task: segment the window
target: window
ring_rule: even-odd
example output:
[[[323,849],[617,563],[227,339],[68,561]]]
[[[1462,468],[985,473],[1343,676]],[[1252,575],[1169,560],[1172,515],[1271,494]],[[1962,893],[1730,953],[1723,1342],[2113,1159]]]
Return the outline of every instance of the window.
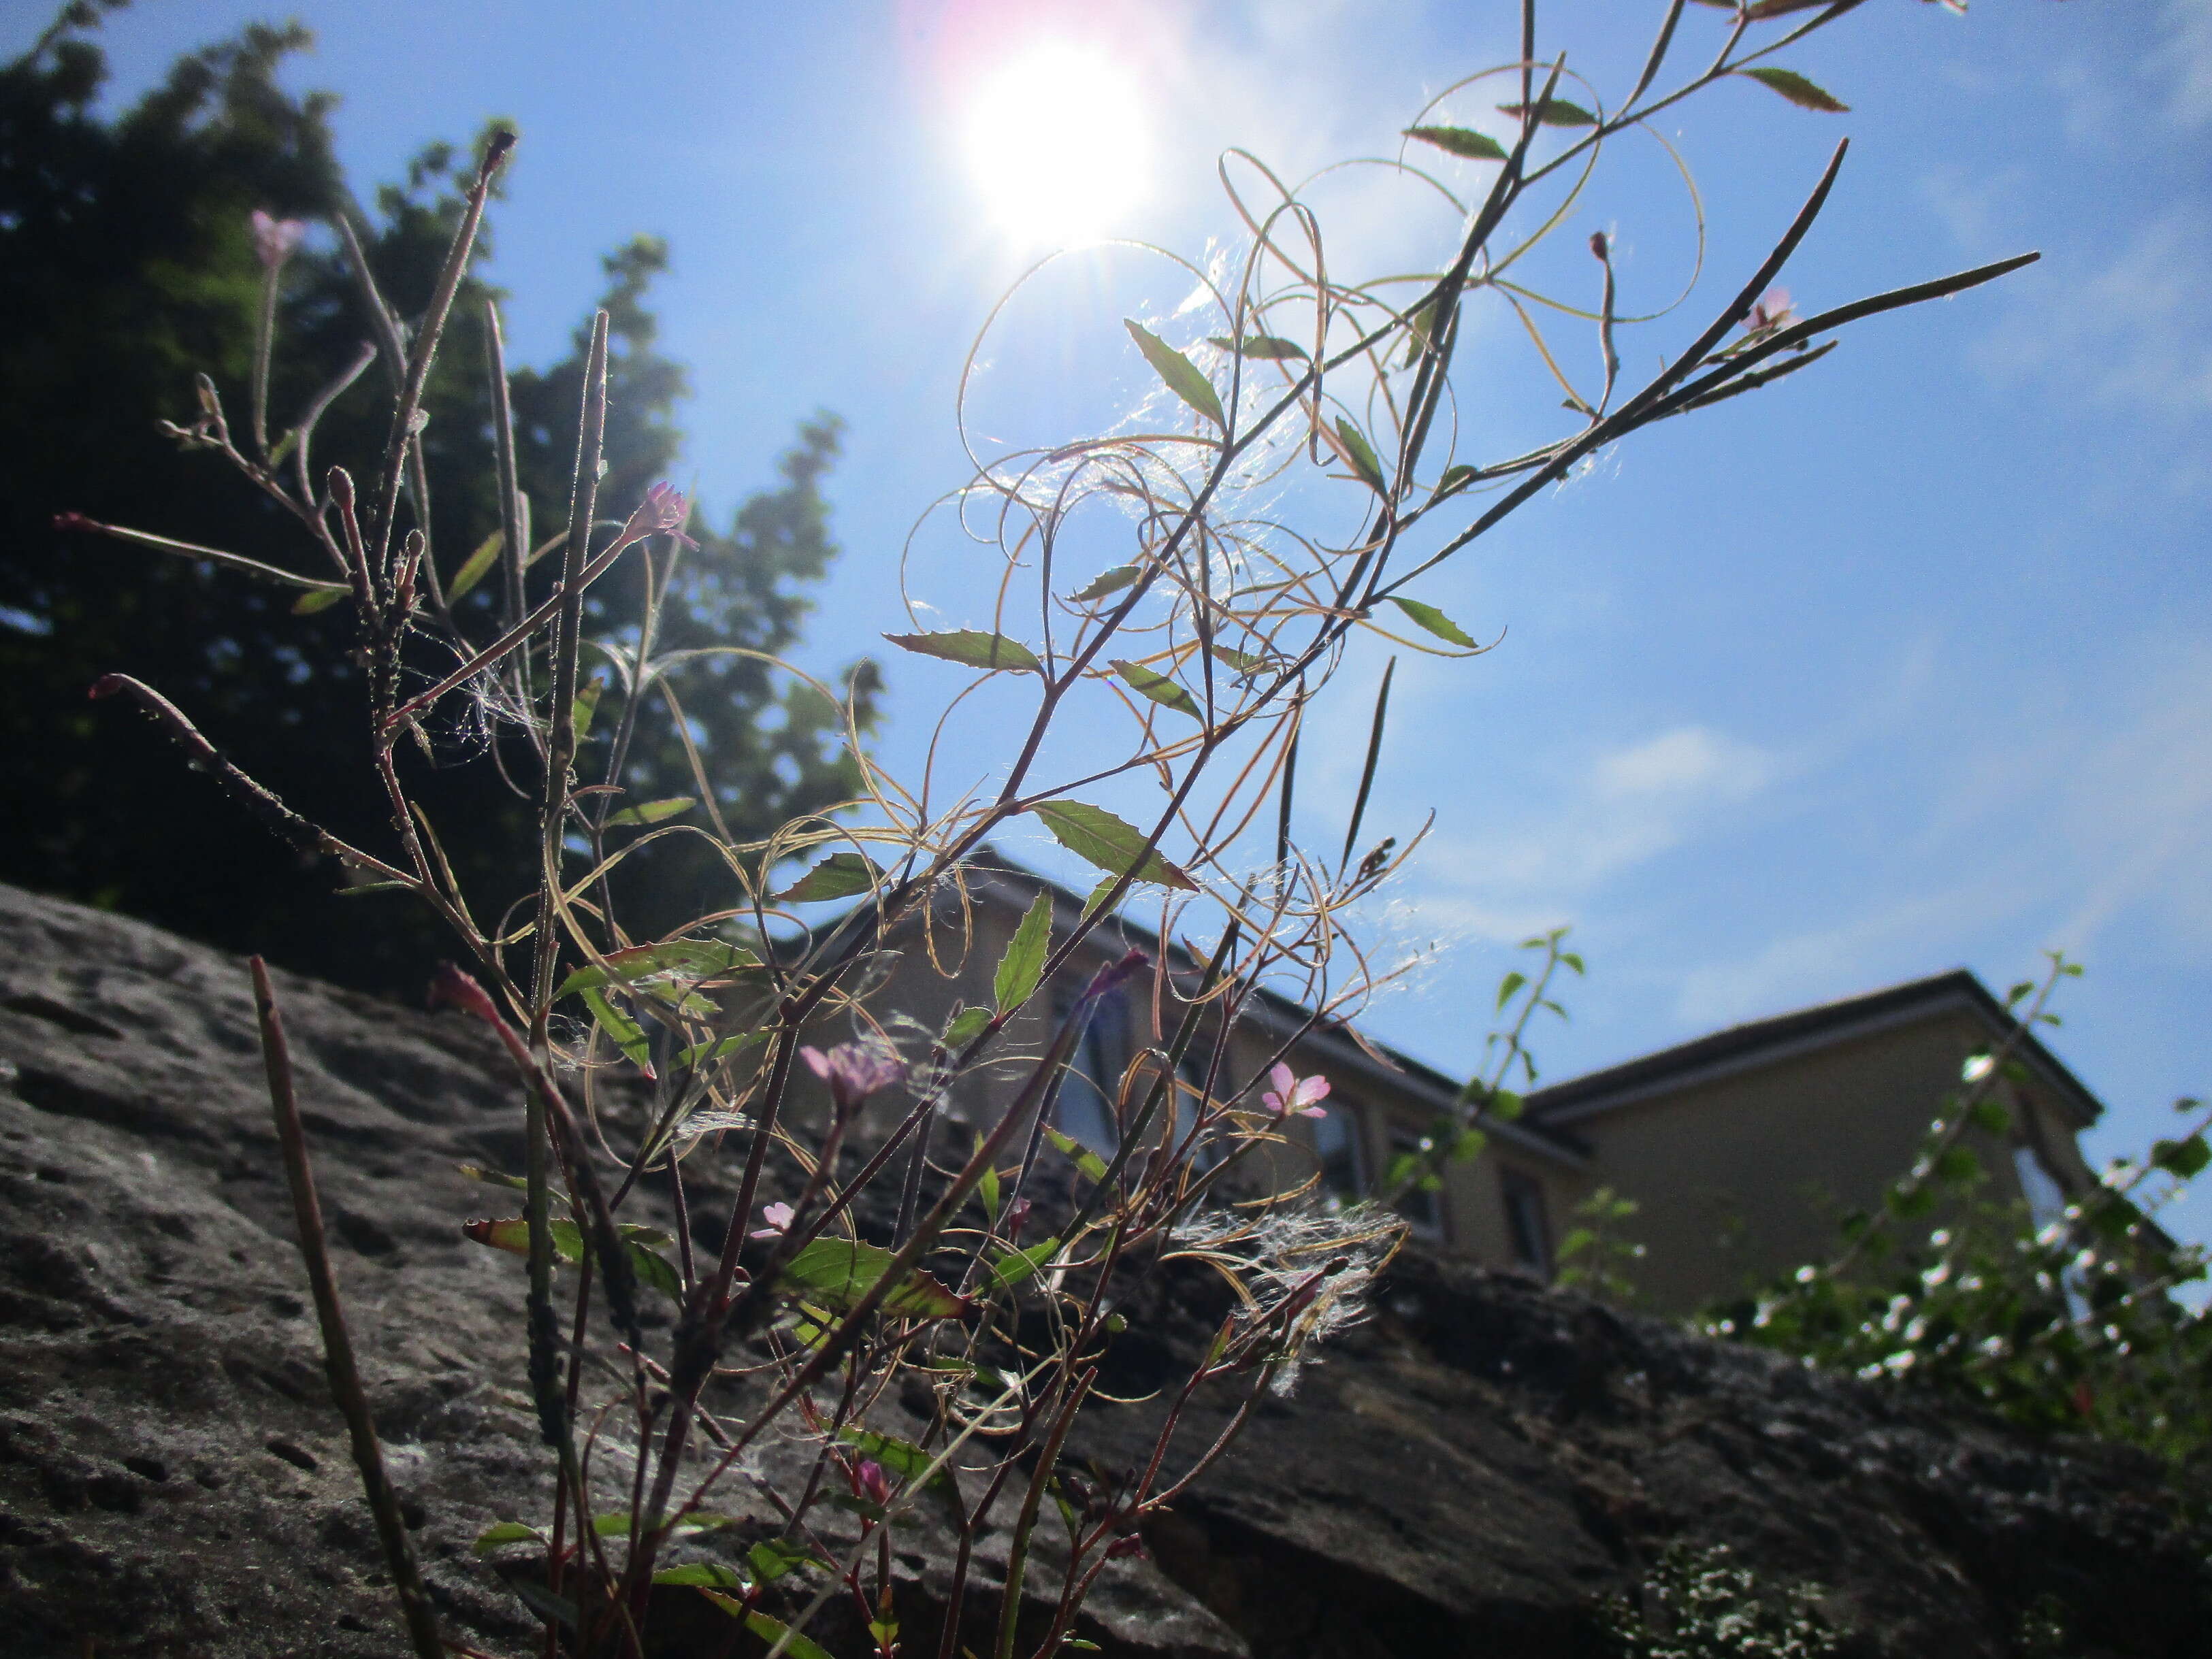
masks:
[[[1552,1273],[1550,1231],[1542,1185],[1538,1180],[1520,1170],[1500,1166],[1501,1197],[1507,1228],[1509,1247],[1515,1265],[1548,1281]]]
[[[1102,1156],[1110,1156],[1118,1146],[1119,1134],[1115,1105],[1128,1024],[1127,1005],[1117,991],[1097,1003],[1061,1082],[1055,1112],[1055,1124],[1061,1133]],[[1056,1010],[1063,1018],[1073,1006],[1079,994],[1070,987],[1055,997]]]
[[[1178,1086],[1174,1092],[1173,1146],[1180,1146],[1201,1112],[1205,1091],[1217,1045],[1200,1041],[1193,1042],[1177,1068]],[[1218,1161],[1222,1152],[1218,1136],[1210,1136],[1193,1148],[1194,1167],[1202,1171]]]
[[[1358,1116],[1354,1108],[1340,1100],[1328,1103],[1324,1117],[1309,1120],[1319,1167],[1321,1188],[1332,1209],[1355,1200],[1365,1191],[1366,1179]]]
[[[1424,1190],[1418,1185],[1407,1189],[1397,1201],[1398,1210],[1412,1223],[1417,1233],[1436,1238],[1443,1232],[1441,1190]],[[1421,1158],[1433,1152],[1433,1144],[1427,1137],[1400,1131],[1392,1136],[1393,1161],[1403,1158]]]
[[[2014,1167],[2022,1194],[2027,1203],[2033,1225],[2039,1231],[2063,1218],[2067,1206],[2066,1193],[2031,1146],[2023,1141],[2013,1146]]]

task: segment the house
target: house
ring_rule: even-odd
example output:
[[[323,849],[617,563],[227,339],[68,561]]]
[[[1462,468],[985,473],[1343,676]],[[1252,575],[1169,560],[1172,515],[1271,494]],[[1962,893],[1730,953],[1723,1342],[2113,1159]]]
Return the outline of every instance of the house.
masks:
[[[1990,1176],[1982,1195],[2002,1204],[2023,1200],[2039,1220],[2052,1218],[2095,1182],[2076,1140],[2102,1114],[2101,1103],[1968,971],[1959,969],[1729,1029],[1536,1091],[1526,1102],[1530,1123],[1584,1150],[1591,1177],[1639,1205],[1629,1231],[1646,1252],[1632,1270],[1641,1307],[1678,1313],[1836,1254],[1842,1215],[1877,1205],[1886,1187],[1911,1167],[1944,1102],[2010,1038],[2025,1077],[1996,1085],[2014,1126],[2002,1138],[1970,1130],[1966,1140]]]
[[[1929,1124],[1971,1061],[2014,1034],[2012,1018],[1970,972],[1960,970],[1728,1030],[1530,1093],[1518,1121],[1484,1121],[1487,1143],[1479,1157],[1443,1165],[1437,1191],[1411,1194],[1401,1205],[1418,1235],[1486,1262],[1548,1279],[1577,1206],[1602,1186],[1636,1201],[1639,1306],[1680,1313],[1834,1253],[1843,1212],[1870,1205],[1913,1162]],[[1257,1179],[1285,1187],[1313,1181],[1329,1200],[1368,1195],[1396,1154],[1416,1148],[1457,1105],[1460,1081],[1262,989],[1227,1034],[1208,1023],[1185,1062],[1186,1097],[1201,1085],[1217,1045],[1227,1043],[1216,1077],[1249,1081],[1283,1054],[1296,1073],[1328,1079],[1326,1116],[1285,1120],[1286,1145],[1263,1163]],[[899,954],[866,1002],[866,1018],[890,1032],[942,1030],[958,1006],[990,1006],[993,975],[1022,918],[1041,894],[1051,895],[1055,942],[1079,923],[1082,897],[988,854],[964,867],[963,895],[949,890],[889,942]],[[2094,1181],[2075,1140],[2102,1112],[2094,1097],[2031,1035],[2020,1034],[2027,1082],[2000,1085],[2015,1127],[2003,1146],[1979,1137],[1995,1198],[2051,1214]],[[1144,1051],[1166,1046],[1179,1010],[1142,976],[1097,1010],[1058,1097],[1055,1127],[1101,1153],[1115,1146],[1116,1097],[1133,1097],[1145,1084]],[[1202,964],[1119,915],[1103,923],[1006,1030],[1000,1060],[958,1080],[947,1099],[951,1116],[980,1126],[994,1119],[1090,975],[1130,948],[1142,949],[1187,989]]]

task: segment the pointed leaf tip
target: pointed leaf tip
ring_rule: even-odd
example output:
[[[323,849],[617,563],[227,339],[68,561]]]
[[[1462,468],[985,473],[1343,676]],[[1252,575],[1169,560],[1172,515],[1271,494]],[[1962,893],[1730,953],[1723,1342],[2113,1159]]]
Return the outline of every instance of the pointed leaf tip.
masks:
[[[990,671],[1030,671],[1042,672],[1042,664],[1028,646],[1003,635],[987,630],[961,629],[911,635],[884,635],[887,641],[912,652]]]
[[[1847,112],[1850,107],[1801,74],[1780,67],[1765,66],[1746,70],[1741,72],[1771,88],[1796,106],[1821,112]]]
[[[1189,359],[1133,319],[1125,319],[1125,325],[1149,363],[1171,392],[1201,416],[1225,430],[1225,415],[1218,396],[1209,379]]]
[[[1188,891],[1198,891],[1197,884],[1184,872],[1146,846],[1146,837],[1132,825],[1105,809],[1075,800],[1042,803],[1031,810],[1060,843],[1088,862],[1115,876],[1133,872],[1135,878]]]
[[[1431,125],[1404,130],[1403,135],[1443,149],[1454,155],[1467,159],[1501,161],[1508,160],[1508,151],[1498,140],[1474,130],[1453,126]]]

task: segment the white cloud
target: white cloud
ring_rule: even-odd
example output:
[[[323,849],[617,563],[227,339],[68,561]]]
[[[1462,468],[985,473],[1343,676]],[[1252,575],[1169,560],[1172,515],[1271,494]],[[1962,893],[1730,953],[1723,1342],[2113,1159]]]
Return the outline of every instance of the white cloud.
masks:
[[[1483,836],[1437,835],[1419,860],[1420,879],[1448,890],[1421,902],[1462,930],[1489,938],[1518,936],[1555,918],[1558,910],[1579,907],[1593,891],[1716,828],[1726,817],[1765,789],[1783,769],[1777,757],[1764,749],[1702,726],[1686,726],[1589,757],[1539,815]]]
[[[1756,793],[1772,774],[1771,760],[1762,750],[1701,726],[1684,726],[1668,732],[1641,744],[1600,756],[1592,769],[1591,781],[1595,793],[1603,799],[1664,796],[1678,799],[1698,794],[1737,800]]]
[[[2167,112],[2176,124],[2188,128],[2212,121],[2212,9],[2198,0],[2166,0],[2163,20],[2164,39],[2154,56],[2154,69],[2172,77]]]
[[[2100,406],[2154,412],[2173,419],[2212,414],[2212,336],[2203,326],[2203,279],[2212,264],[2212,225],[2199,208],[2180,205],[2146,224],[2103,268],[2072,275],[2062,269],[2042,289],[2041,300],[2016,310],[1978,349],[1982,366],[2002,381],[2052,380],[2063,392]]]
[[[2187,946],[2212,949],[2212,645],[2200,644],[2154,674],[2138,697],[2124,726],[2084,737],[2063,771],[2062,824],[2078,863],[2085,896],[2060,932],[2061,941],[2077,950],[2087,948],[2108,926],[2124,916],[2156,921]]]
[[[1676,988],[1674,1013],[1689,1029],[1710,1028],[1761,1018],[1810,1002],[1871,988],[1886,979],[1899,980],[1956,966],[1960,940],[1996,912],[2017,906],[2021,897],[2004,875],[1991,870],[1971,883],[1851,913],[1838,922],[1778,939],[1748,957],[1705,964],[1681,975]]]

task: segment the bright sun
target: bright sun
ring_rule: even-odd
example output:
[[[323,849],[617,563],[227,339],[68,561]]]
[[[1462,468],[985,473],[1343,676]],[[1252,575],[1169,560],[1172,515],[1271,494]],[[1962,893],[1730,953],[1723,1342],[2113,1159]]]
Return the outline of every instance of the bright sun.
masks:
[[[1142,196],[1147,179],[1148,155],[1144,103],[1128,72],[1093,48],[1068,41],[1035,45],[994,69],[973,92],[964,112],[964,150],[992,218],[1002,231],[1023,243],[1082,241],[1120,228],[1119,216]]]

